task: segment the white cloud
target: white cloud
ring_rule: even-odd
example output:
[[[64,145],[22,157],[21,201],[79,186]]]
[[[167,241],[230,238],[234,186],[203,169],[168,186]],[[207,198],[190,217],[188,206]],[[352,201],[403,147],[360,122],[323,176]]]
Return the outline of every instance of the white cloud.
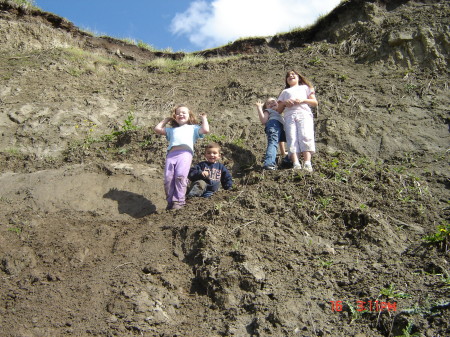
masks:
[[[272,0],[268,1],[254,0],[213,0],[209,2],[205,0],[194,0],[186,12],[176,14],[172,21],[171,30],[174,34],[186,35],[191,42],[202,49],[210,48],[222,45],[242,37],[259,36],[269,36],[288,31],[294,28],[306,26],[315,22],[319,15],[327,14],[340,3],[340,0],[323,0],[319,1],[303,0]]]

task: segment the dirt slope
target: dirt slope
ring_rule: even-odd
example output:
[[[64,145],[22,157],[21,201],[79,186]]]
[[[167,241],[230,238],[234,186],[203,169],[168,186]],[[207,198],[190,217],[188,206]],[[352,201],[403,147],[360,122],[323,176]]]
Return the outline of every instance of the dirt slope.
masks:
[[[444,336],[450,334],[449,230],[449,81],[448,70],[450,5],[444,1],[353,1],[346,1],[310,29],[273,37],[237,41],[224,47],[201,52],[208,59],[196,65],[188,65],[181,54],[154,53],[107,37],[93,37],[53,14],[27,10],[0,1],[0,336],[411,336]],[[200,160],[202,146],[208,141],[218,141],[223,147],[223,162],[232,170],[236,188],[207,200],[194,200],[182,211],[165,211],[162,177],[166,141],[151,131],[175,104],[184,102],[196,112],[207,112],[213,130],[206,141],[196,144],[196,160]],[[314,111],[318,152],[313,159],[315,172],[310,175],[286,169],[270,172],[260,170],[266,142],[253,102],[281,93],[285,71],[295,68],[314,81],[320,106]],[[447,241],[426,244],[423,237],[437,233]],[[176,60],[165,66],[150,62],[159,59]]]

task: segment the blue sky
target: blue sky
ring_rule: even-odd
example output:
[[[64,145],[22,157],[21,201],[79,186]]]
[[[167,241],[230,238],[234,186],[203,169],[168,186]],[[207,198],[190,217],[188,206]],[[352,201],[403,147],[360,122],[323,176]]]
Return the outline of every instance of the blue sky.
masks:
[[[144,42],[160,50],[169,48],[173,51],[193,52],[221,46],[240,38],[252,36],[270,36],[314,23],[319,16],[328,13],[339,4],[341,0],[322,0],[318,1],[304,0],[130,0],[126,1],[116,0],[34,0],[34,4],[44,11],[50,12],[63,17],[74,23],[78,27],[98,35],[105,35],[117,38]]]

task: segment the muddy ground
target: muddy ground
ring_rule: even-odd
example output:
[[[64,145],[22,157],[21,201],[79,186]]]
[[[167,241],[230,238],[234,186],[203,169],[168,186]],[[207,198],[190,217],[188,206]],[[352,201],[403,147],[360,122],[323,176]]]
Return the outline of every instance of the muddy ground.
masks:
[[[0,2],[0,189],[0,336],[413,336],[445,336],[450,334],[449,235],[449,121],[448,30],[449,4],[441,1],[414,2],[410,1],[375,2],[347,1],[318,24],[322,30],[264,39],[246,40],[202,54],[223,55],[193,65],[179,60],[163,65],[151,62],[160,57],[178,59],[184,55],[160,55],[108,38],[93,37],[53,14],[23,10]],[[232,191],[220,191],[210,199],[194,199],[182,210],[166,211],[163,188],[163,170],[166,141],[151,130],[178,103],[187,103],[196,113],[207,112],[213,132],[196,145],[195,161],[201,160],[202,147],[210,140],[222,144],[224,164],[232,171],[235,184]],[[284,73],[293,67],[314,81],[320,106],[314,111],[318,152],[313,158],[314,172],[309,175],[286,168],[271,172],[261,170],[266,140],[254,107],[256,100],[278,95],[284,86]],[[436,242],[424,239],[432,234]]]

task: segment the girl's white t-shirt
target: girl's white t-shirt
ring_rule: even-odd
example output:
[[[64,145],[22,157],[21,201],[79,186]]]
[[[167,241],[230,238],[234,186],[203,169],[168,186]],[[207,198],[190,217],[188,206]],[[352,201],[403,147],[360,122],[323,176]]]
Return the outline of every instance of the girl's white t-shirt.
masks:
[[[173,146],[177,146],[184,145],[188,147],[193,154],[194,152],[194,145],[198,138],[204,138],[204,135],[199,133],[201,126],[199,125],[192,125],[187,124],[177,127],[166,128],[166,137],[169,142],[169,145],[166,151],[170,151]]]
[[[292,87],[284,89],[279,96],[278,101],[285,101],[291,99],[298,99],[302,100],[307,99],[313,92],[314,94],[314,89],[309,87],[308,85],[303,84],[301,85],[296,85]],[[286,107],[284,111],[285,117],[291,115],[295,113],[300,114],[298,113],[312,114],[311,109],[308,104],[304,103],[302,104],[296,104],[291,107]]]

